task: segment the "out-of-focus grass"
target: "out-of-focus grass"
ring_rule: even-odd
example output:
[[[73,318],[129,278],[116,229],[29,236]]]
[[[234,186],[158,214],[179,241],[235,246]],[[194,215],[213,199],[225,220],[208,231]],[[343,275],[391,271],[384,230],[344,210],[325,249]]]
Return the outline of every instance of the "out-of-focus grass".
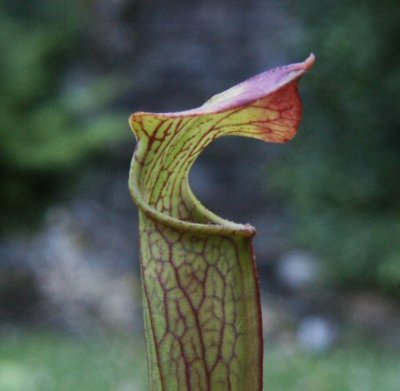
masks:
[[[78,338],[61,334],[37,333],[18,333],[0,335],[0,391],[122,391],[138,391],[147,390],[147,379],[144,343],[143,339],[123,337],[106,337]]]
[[[147,391],[147,377],[143,338],[113,337],[77,339],[73,337],[57,334],[31,333],[0,334],[0,391],[29,391],[33,390],[48,391],[74,390],[85,391]],[[364,347],[358,343],[353,346],[348,345],[324,355],[313,356],[287,346],[267,346],[265,365],[265,390],[282,391],[400,391],[400,355],[393,352]]]
[[[265,390],[278,391],[400,391],[400,354],[393,351],[383,350],[375,346],[365,346],[359,342],[353,344],[347,344],[323,355],[313,355],[291,348],[286,348],[277,346],[270,349],[266,348],[265,365]]]

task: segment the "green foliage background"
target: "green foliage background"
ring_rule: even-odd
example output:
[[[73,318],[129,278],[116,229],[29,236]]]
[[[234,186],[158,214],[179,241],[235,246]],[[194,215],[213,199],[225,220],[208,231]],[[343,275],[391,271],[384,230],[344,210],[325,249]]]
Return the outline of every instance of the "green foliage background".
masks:
[[[50,0],[28,1],[21,0],[11,1],[0,1],[0,70],[0,178],[0,233],[7,233],[16,228],[20,229],[39,217],[44,207],[59,194],[82,167],[86,160],[97,153],[115,137],[116,121],[121,120],[117,114],[100,113],[99,105],[112,90],[112,81],[98,80],[88,87],[76,88],[70,86],[65,72],[77,58],[84,59],[87,36],[85,26],[88,10],[79,2],[63,0],[55,2]]]
[[[362,2],[341,0],[336,2],[290,2],[289,7],[302,23],[303,34],[298,43],[303,52],[305,46],[315,51],[317,62],[313,71],[307,78],[307,90],[305,115],[299,137],[284,151],[287,163],[276,168],[274,183],[280,191],[284,191],[297,222],[296,240],[298,244],[317,252],[325,262],[327,278],[335,284],[352,288],[373,287],[396,295],[400,295],[400,114],[400,53],[395,47],[400,40],[400,3],[396,1],[366,1]]]
[[[400,236],[400,115],[400,54],[396,47],[400,41],[400,3],[395,0],[382,2],[346,0],[317,2],[286,0],[281,7],[293,16],[288,22],[292,31],[290,59],[302,59],[312,50],[317,55],[317,64],[302,85],[305,106],[304,117],[299,136],[283,148],[284,162],[276,160],[276,168],[267,171],[279,196],[285,195],[297,225],[294,241],[300,246],[312,250],[324,261],[327,281],[342,287],[357,288],[373,288],[393,294],[400,293],[400,254],[398,240]],[[93,2],[37,0],[0,0],[0,178],[0,236],[24,228],[39,218],[49,203],[66,192],[92,159],[100,157],[113,141],[129,135],[126,124],[127,110],[121,115],[109,104],[115,95],[121,93],[121,80],[99,74],[90,52],[90,11]],[[70,70],[84,66],[86,61],[89,77],[82,83],[76,82]],[[209,67],[209,73],[215,73],[215,68]],[[154,96],[160,91],[151,90]]]

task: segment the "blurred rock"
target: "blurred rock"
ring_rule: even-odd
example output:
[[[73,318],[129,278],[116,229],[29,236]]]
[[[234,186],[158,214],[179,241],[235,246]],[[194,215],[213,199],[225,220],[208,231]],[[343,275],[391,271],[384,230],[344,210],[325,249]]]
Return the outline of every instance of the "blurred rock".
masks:
[[[286,339],[288,335],[293,334],[296,324],[296,319],[288,306],[278,297],[269,298],[262,301],[263,332],[267,339],[273,339],[277,340]]]
[[[30,257],[40,288],[40,292],[45,299],[42,306],[50,322],[58,324],[74,332],[84,332],[106,329],[134,330],[141,329],[140,311],[135,297],[139,290],[131,268],[124,264],[123,258],[134,254],[126,248],[126,244],[118,234],[118,223],[107,224],[107,212],[98,205],[87,203],[71,209],[54,208],[49,211],[46,227],[35,238],[36,247]]]
[[[303,291],[315,285],[319,277],[319,272],[316,260],[308,253],[300,251],[293,251],[286,254],[277,264],[277,276],[284,287],[293,291]]]
[[[333,322],[322,316],[309,316],[300,321],[297,333],[297,340],[301,347],[308,351],[315,353],[322,353],[330,349],[333,345],[337,338],[338,332],[337,328]]]
[[[341,308],[346,321],[359,330],[366,332],[369,336],[379,340],[393,347],[400,348],[400,309],[398,303],[393,300],[380,295],[369,292],[364,292],[345,297],[341,301]]]
[[[123,332],[142,331],[142,323],[140,303],[140,287],[138,281],[137,214],[129,195],[125,176],[105,174],[98,170],[96,174],[89,177],[82,189],[70,203],[48,209],[44,225],[34,234],[6,240],[0,243],[0,314],[2,323],[23,320],[27,326],[29,322],[65,329],[72,332],[87,333],[110,330]]]
[[[1,268],[0,281],[0,319],[11,321],[23,321],[29,319],[37,307],[40,299],[39,287],[34,275],[29,269],[25,268],[10,267],[6,268]]]

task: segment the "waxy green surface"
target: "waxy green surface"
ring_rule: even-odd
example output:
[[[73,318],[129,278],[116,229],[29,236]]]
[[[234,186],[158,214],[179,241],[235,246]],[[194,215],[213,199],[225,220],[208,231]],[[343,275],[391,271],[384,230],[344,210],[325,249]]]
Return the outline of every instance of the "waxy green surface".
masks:
[[[312,66],[314,59],[312,55],[305,62],[274,69],[257,76],[214,97],[197,109],[174,113],[136,113],[131,116],[130,123],[138,142],[132,162],[129,184],[133,198],[139,208],[141,267],[150,391],[262,390],[263,345],[259,285],[252,247],[253,227],[224,220],[206,209],[193,195],[188,182],[189,170],[201,152],[215,139],[224,136],[245,136],[272,142],[286,142],[295,135],[301,116],[301,104],[296,81]]]

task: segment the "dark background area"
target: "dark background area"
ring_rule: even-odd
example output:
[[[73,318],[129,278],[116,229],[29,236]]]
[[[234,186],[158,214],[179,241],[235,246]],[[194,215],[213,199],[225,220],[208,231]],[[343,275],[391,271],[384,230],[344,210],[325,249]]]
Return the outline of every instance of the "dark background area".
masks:
[[[206,206],[221,216],[242,223],[249,222],[257,228],[255,247],[261,280],[266,348],[266,384],[276,390],[399,390],[400,308],[400,198],[400,56],[397,46],[400,41],[400,4],[396,1],[249,1],[241,0],[212,2],[101,0],[95,1],[1,0],[0,13],[0,390],[105,389],[146,390],[139,278],[137,211],[131,200],[127,184],[129,166],[135,143],[126,120],[135,111],[177,111],[199,106],[211,96],[267,68],[304,60],[313,51],[318,59],[313,69],[300,83],[305,113],[298,135],[290,144],[274,145],[235,137],[219,140],[205,151],[192,170],[190,181],[195,193]]]

